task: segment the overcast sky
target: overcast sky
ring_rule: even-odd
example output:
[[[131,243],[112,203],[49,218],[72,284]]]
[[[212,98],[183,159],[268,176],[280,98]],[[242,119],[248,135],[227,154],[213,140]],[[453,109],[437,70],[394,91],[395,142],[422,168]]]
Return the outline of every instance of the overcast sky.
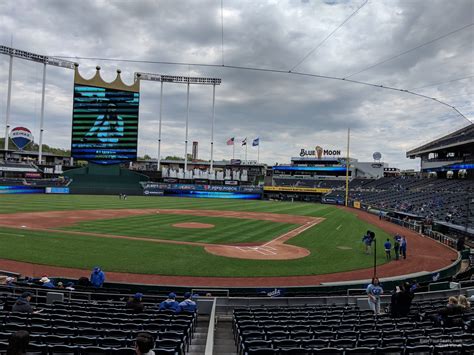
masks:
[[[250,140],[260,136],[260,159],[269,164],[287,162],[303,148],[312,150],[317,145],[345,152],[347,127],[351,128],[351,157],[370,162],[374,151],[381,151],[384,161],[395,167],[419,169],[419,162],[404,158],[408,149],[464,126],[467,122],[447,107],[428,100],[402,93],[340,81],[284,74],[239,70],[226,68],[76,59],[83,76],[90,77],[98,64],[105,80],[112,81],[120,68],[124,81],[131,83],[135,71],[180,75],[222,77],[222,85],[216,88],[215,159],[231,158],[233,148],[225,145],[229,137],[236,136],[236,158],[244,158],[244,151],[239,143],[245,136]],[[363,4],[365,0],[237,1],[223,0],[224,63],[228,65],[289,70],[316,48],[294,71],[340,77],[345,77],[470,24],[474,23],[474,0],[371,0],[321,45],[322,41]],[[121,1],[5,0],[0,2],[0,44],[47,55],[216,64],[222,64],[221,0],[177,1]],[[474,25],[353,76],[351,79],[408,89],[446,101],[474,121]],[[73,71],[48,66],[44,143],[69,149],[71,134]],[[14,59],[11,126],[23,125],[31,129],[35,137],[39,137],[42,65]],[[184,127],[186,111],[186,85],[164,84],[162,155],[184,155]],[[199,141],[199,158],[209,159],[212,97],[212,86],[191,86],[189,141]],[[159,97],[159,83],[143,81],[141,85],[139,155],[157,156]],[[4,132],[9,57],[0,54],[0,137]],[[257,159],[257,149],[249,146],[248,159]]]

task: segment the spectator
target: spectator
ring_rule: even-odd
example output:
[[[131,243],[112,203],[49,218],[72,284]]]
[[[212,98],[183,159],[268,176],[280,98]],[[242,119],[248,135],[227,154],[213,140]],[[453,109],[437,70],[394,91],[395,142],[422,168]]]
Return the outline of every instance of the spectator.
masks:
[[[65,288],[63,282],[58,282],[57,284],[57,288],[60,289],[64,289]]]
[[[87,287],[91,286],[91,284],[90,280],[86,277],[80,277],[77,282],[77,286]]]
[[[21,330],[14,333],[10,336],[8,347],[6,354],[9,355],[23,355],[27,353],[27,349],[29,342],[29,334],[27,331]]]
[[[409,313],[411,305],[414,295],[410,290],[410,284],[406,283],[397,286],[395,291],[392,296],[391,301],[391,316],[396,318],[401,317],[406,317]]]
[[[65,289],[70,291],[74,291],[75,290],[74,285],[74,283],[72,282],[68,282],[66,285]]]
[[[395,260],[399,260],[400,248],[400,242],[396,235],[394,238],[394,248],[395,256]]]
[[[448,316],[456,315],[460,315],[464,312],[464,308],[458,304],[458,300],[457,298],[452,296],[453,297],[449,297],[447,306],[443,307],[444,308],[439,309],[437,314],[432,316],[432,320],[439,324],[446,321],[448,318]]]
[[[184,295],[184,301],[180,302],[179,305],[182,311],[189,312],[196,312],[197,308],[197,305],[195,301],[196,300],[198,295],[191,295],[191,293],[187,291]]]
[[[135,350],[137,355],[152,355],[156,354],[152,350],[154,346],[155,342],[154,339],[150,333],[142,332],[138,334],[135,343]]]
[[[101,269],[100,267],[96,266],[93,270],[90,277],[90,282],[92,286],[98,288],[102,287],[105,280],[105,274]]]
[[[462,307],[463,307],[465,311],[469,311],[471,308],[470,302],[468,300],[464,295],[460,295],[458,298],[458,304]]]
[[[400,245],[400,252],[403,257],[403,259],[407,259],[406,258],[407,242],[405,237],[404,236],[401,238]]]
[[[380,312],[380,297],[383,293],[383,290],[381,286],[377,277],[372,278],[372,283],[368,285],[366,292],[368,296],[368,301],[369,307],[376,315],[381,313]]]
[[[409,283],[409,290],[411,293],[415,293],[415,292],[419,287],[420,289],[420,286],[416,279],[414,279],[411,283],[410,285]]]
[[[176,299],[176,294],[172,292],[168,295],[168,298],[162,302],[161,302],[159,306],[159,310],[168,310],[173,311],[177,313],[180,311],[180,307],[178,302],[174,299]]]
[[[132,297],[130,297],[130,298],[126,304],[126,309],[133,312],[138,313],[139,313],[143,312],[144,308],[144,304],[142,302],[143,294],[141,293],[137,293]]]
[[[50,288],[55,288],[55,286],[51,280],[46,276],[43,276],[39,281],[43,287]]]
[[[387,260],[391,260],[391,251],[392,245],[388,237],[386,241],[384,244],[385,251]]]
[[[33,309],[31,305],[30,306],[30,302],[32,298],[32,294],[29,292],[24,292],[18,299],[15,303],[12,308],[12,312],[27,313],[33,313]]]

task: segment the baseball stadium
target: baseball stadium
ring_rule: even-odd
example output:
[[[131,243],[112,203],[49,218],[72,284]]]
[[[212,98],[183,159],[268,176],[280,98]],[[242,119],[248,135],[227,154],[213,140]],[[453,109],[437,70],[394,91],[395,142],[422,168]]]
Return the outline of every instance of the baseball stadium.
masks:
[[[99,65],[91,77],[82,73],[82,59],[48,56],[2,44],[0,53],[8,62],[5,131],[0,154],[0,354],[178,354],[241,354],[474,354],[474,314],[468,302],[474,295],[471,248],[474,244],[474,124],[455,107],[432,99],[457,111],[469,123],[405,150],[405,160],[419,159],[419,170],[404,170],[384,160],[378,150],[363,162],[352,150],[351,130],[347,126],[347,143],[330,146],[319,142],[287,152],[287,160],[269,164],[260,162],[260,138],[238,141],[233,136],[223,143],[215,139],[216,90],[226,85],[225,78],[133,71],[133,84],[125,83],[118,68],[112,81]],[[72,75],[70,130],[60,133],[70,138],[69,150],[50,149],[45,123],[47,69]],[[13,68],[33,61],[43,72],[38,135],[33,136],[34,126],[18,125],[12,115]],[[186,87],[186,115],[183,157],[163,155],[166,144],[161,107],[172,104],[163,99],[163,90],[174,86]],[[199,141],[194,141],[188,155],[189,94],[200,87],[212,89],[210,158],[198,158]],[[141,92],[143,85],[153,85],[160,98],[156,115],[158,155],[139,157],[141,106],[149,97]],[[232,159],[215,159],[217,143],[233,149]],[[241,145],[246,158],[235,159],[235,145]],[[248,159],[247,146],[258,150],[256,160]],[[26,341],[22,351],[12,352],[16,342]]]

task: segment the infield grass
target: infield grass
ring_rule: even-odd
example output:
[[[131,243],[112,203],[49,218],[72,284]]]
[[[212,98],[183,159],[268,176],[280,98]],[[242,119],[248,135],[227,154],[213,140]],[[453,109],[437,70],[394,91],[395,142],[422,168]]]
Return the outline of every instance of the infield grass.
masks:
[[[70,227],[60,228],[64,230],[72,230],[76,231],[150,238],[220,244],[259,242],[269,241],[295,228],[300,225],[260,220],[220,217],[206,217],[185,215],[157,214],[110,219],[82,222]],[[198,229],[173,227],[173,224],[193,222],[212,224],[213,228]]]
[[[88,269],[99,264],[105,271],[112,271],[169,275],[245,277],[314,275],[372,267],[373,256],[364,254],[361,239],[363,234],[369,229],[375,231],[379,241],[389,237],[385,232],[359,219],[353,214],[329,205],[285,202],[218,200],[152,197],[130,197],[124,202],[113,196],[82,196],[78,195],[64,196],[38,195],[0,195],[0,220],[8,217],[7,213],[33,211],[118,208],[159,208],[225,210],[267,212],[324,217],[325,220],[288,241],[287,243],[303,247],[311,251],[310,256],[294,260],[272,261],[234,259],[208,254],[203,247],[196,246],[155,243],[142,241],[111,239],[69,234],[65,231],[35,231],[24,229],[0,228],[0,258],[50,265]],[[382,248],[378,248],[377,263],[382,265],[385,261]],[[221,217],[216,217],[212,223],[216,222]]]

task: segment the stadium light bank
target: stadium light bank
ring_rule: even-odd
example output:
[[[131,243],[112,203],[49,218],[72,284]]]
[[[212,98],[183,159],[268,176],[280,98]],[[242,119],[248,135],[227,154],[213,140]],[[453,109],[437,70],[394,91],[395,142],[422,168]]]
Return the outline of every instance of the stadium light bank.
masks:
[[[5,126],[5,138],[4,149],[8,150],[9,139],[10,121],[11,94],[13,67],[13,57],[43,64],[42,93],[41,102],[40,127],[38,161],[41,165],[42,159],[42,146],[44,127],[44,112],[45,96],[46,74],[46,66],[49,65],[74,70],[75,63],[70,61],[42,55],[1,45],[0,46],[0,54],[8,55],[10,57],[9,64],[9,74],[8,79],[7,100],[6,117]]]
[[[211,124],[211,148],[210,171],[211,173],[213,170],[213,159],[214,137],[215,111],[215,86],[221,84],[221,79],[219,78],[196,77],[182,76],[177,76],[148,73],[136,72],[134,76],[136,80],[141,80],[156,81],[161,83],[160,96],[159,126],[158,139],[158,151],[157,170],[160,171],[161,157],[161,143],[162,121],[163,91],[163,86],[164,82],[170,83],[185,84],[187,85],[185,135],[185,151],[184,153],[185,157],[184,172],[186,175],[187,169],[188,153],[188,137],[189,115],[189,102],[190,86],[191,84],[204,85],[213,85],[212,113]]]

